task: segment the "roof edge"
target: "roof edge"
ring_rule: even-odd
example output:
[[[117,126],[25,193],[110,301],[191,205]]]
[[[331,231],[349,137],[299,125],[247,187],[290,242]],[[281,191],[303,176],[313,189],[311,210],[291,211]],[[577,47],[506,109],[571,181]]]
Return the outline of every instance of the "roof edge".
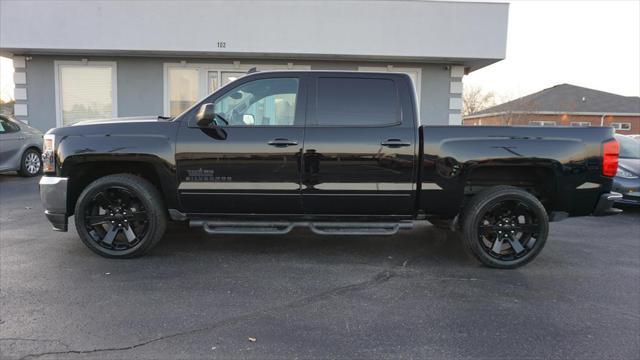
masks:
[[[640,113],[609,112],[582,112],[560,111],[500,111],[502,112],[497,112],[482,114],[463,116],[463,119],[472,119],[489,117],[498,116],[506,114],[527,114],[550,115],[562,115],[566,114],[571,115],[588,115],[605,116],[640,116]]]
[[[503,60],[505,58],[486,58],[476,57],[472,58],[458,57],[438,57],[386,55],[359,55],[337,54],[301,53],[280,53],[274,52],[270,53],[258,52],[232,52],[192,51],[134,50],[112,49],[75,49],[53,48],[16,48],[0,47],[1,56],[24,55],[48,55],[71,56],[101,56],[136,57],[157,57],[224,58],[252,59],[263,57],[274,59],[290,60],[294,59],[303,60],[316,60],[357,61],[378,62],[391,61],[403,63],[417,63],[463,65],[473,71]]]

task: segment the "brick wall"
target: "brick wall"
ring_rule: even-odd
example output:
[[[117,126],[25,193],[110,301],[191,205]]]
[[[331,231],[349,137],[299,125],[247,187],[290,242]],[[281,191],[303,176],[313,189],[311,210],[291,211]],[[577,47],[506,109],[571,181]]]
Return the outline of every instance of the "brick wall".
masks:
[[[557,126],[571,126],[571,122],[589,122],[593,126],[601,126],[601,115],[584,115],[560,114],[556,115],[542,114],[506,114],[504,115],[489,116],[481,118],[464,119],[464,125],[531,125],[531,121],[554,121]],[[640,116],[605,116],[604,123],[605,126],[611,126],[612,123],[630,123],[630,130],[616,130],[621,134],[640,134]]]

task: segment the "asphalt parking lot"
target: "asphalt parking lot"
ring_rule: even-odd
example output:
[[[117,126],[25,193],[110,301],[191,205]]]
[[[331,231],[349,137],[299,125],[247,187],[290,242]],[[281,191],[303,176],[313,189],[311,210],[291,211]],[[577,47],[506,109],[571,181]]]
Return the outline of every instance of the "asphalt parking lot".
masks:
[[[1,175],[0,186],[0,357],[11,359],[36,358],[159,359],[172,358],[324,358],[551,359],[634,359],[640,356],[640,210],[629,209],[622,215],[606,218],[575,218],[552,224],[548,245],[533,263],[513,271],[487,269],[464,255],[458,237],[425,224],[394,237],[322,237],[300,230],[286,236],[209,236],[174,225],[158,247],[145,257],[133,260],[108,260],[91,253],[77,238],[75,232],[51,232],[38,199],[37,180]]]

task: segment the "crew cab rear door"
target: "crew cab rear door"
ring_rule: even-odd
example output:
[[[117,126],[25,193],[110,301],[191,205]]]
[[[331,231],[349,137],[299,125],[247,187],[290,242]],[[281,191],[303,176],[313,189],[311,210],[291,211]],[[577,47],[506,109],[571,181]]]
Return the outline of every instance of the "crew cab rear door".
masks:
[[[408,86],[410,79],[400,74],[352,73],[314,73],[310,79],[307,122],[302,160],[302,192],[303,206],[306,213],[317,215],[395,215],[410,216],[414,211],[414,196],[416,173],[416,129],[412,104],[413,94]]]
[[[176,154],[179,198],[184,211],[193,214],[302,214],[300,186],[299,158],[303,143],[305,115],[305,73],[286,73],[258,74],[237,80],[216,92],[202,103],[213,103],[216,115],[216,123],[209,127],[199,127],[193,118],[185,119],[188,125],[180,129]],[[186,117],[196,117],[188,113]]]

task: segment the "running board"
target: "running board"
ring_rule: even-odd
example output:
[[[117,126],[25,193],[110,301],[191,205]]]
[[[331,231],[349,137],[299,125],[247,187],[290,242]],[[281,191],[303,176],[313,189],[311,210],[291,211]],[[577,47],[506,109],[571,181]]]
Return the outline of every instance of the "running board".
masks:
[[[210,234],[269,234],[274,235],[287,234],[295,227],[307,227],[316,234],[323,235],[393,235],[402,229],[409,229],[413,228],[413,222],[380,223],[358,222],[240,222],[220,221],[198,220],[191,220],[189,223],[191,227],[202,227],[204,231]]]

